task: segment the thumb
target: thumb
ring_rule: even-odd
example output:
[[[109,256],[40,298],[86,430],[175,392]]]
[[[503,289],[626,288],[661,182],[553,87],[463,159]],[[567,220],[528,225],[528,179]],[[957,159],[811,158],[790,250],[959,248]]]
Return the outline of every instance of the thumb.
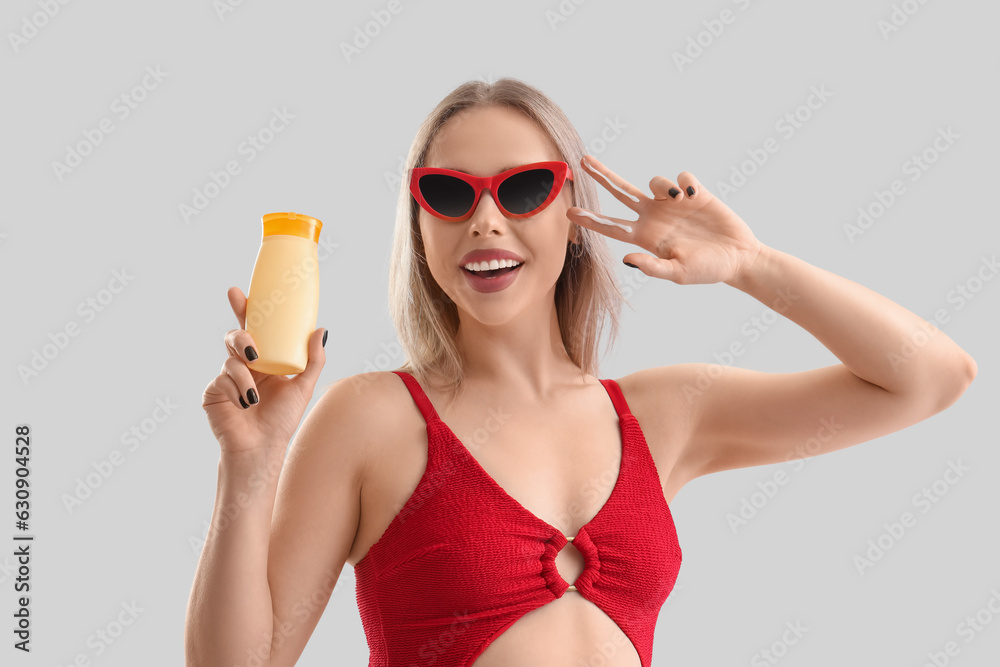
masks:
[[[303,391],[310,395],[314,389],[326,360],[325,352],[323,341],[328,332],[325,328],[318,328],[311,334],[308,345],[308,359],[306,368],[300,373],[294,377],[292,381],[303,385]]]
[[[680,264],[675,260],[664,259],[641,253],[630,253],[623,257],[623,263],[631,264],[647,275],[667,280],[674,280],[680,271]]]

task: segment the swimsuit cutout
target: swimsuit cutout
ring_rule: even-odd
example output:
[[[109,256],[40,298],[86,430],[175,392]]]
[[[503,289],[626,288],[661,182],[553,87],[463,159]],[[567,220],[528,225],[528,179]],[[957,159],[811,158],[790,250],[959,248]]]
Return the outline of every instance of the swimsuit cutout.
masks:
[[[369,667],[406,667],[432,664],[438,667],[469,667],[488,646],[526,613],[573,591],[595,604],[612,619],[632,643],[643,667],[650,667],[655,626],[659,611],[672,590],[683,559],[672,516],[663,494],[655,464],[636,416],[632,415],[616,381],[600,379],[615,406],[623,445],[618,479],[604,507],[571,538],[526,509],[498,485],[439,416],[415,378],[405,371],[393,371],[403,380],[426,421],[428,441],[427,465],[417,487],[376,543],[355,566],[357,603],[370,651]],[[572,585],[562,578],[553,559],[570,540],[584,557],[584,570]]]

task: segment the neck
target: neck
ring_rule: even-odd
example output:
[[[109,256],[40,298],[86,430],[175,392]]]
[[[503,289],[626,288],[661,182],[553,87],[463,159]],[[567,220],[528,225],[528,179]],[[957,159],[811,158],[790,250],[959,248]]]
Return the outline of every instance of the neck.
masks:
[[[565,349],[560,332],[553,290],[534,313],[529,309],[510,321],[495,325],[485,324],[460,311],[460,323],[456,336],[456,343],[465,371],[465,381],[469,384],[501,394],[512,393],[525,401],[544,401],[550,397],[573,376],[579,377],[582,373]]]

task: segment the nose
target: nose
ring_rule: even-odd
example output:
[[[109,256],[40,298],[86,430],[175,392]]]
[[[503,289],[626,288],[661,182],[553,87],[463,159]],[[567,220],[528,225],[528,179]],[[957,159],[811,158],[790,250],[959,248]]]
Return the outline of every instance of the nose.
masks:
[[[482,233],[486,233],[491,229],[495,228],[504,223],[506,219],[503,213],[497,205],[491,193],[487,190],[483,190],[474,212],[470,219],[472,229],[478,229]]]

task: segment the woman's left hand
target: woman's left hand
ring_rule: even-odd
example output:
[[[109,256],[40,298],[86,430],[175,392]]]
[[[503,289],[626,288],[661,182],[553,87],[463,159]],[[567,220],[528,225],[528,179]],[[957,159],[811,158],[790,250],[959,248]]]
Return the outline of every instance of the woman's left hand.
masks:
[[[638,220],[632,221],[598,215],[575,206],[568,209],[567,215],[572,222],[620,241],[631,243],[652,252],[653,256],[642,253],[628,253],[622,260],[635,265],[646,274],[681,284],[733,283],[739,281],[750,268],[763,247],[743,220],[709,191],[689,172],[680,172],[677,184],[664,177],[656,175],[650,182],[651,198],[588,154],[581,161],[583,168],[620,201],[638,214]],[[588,215],[593,215],[614,224],[597,222]]]

